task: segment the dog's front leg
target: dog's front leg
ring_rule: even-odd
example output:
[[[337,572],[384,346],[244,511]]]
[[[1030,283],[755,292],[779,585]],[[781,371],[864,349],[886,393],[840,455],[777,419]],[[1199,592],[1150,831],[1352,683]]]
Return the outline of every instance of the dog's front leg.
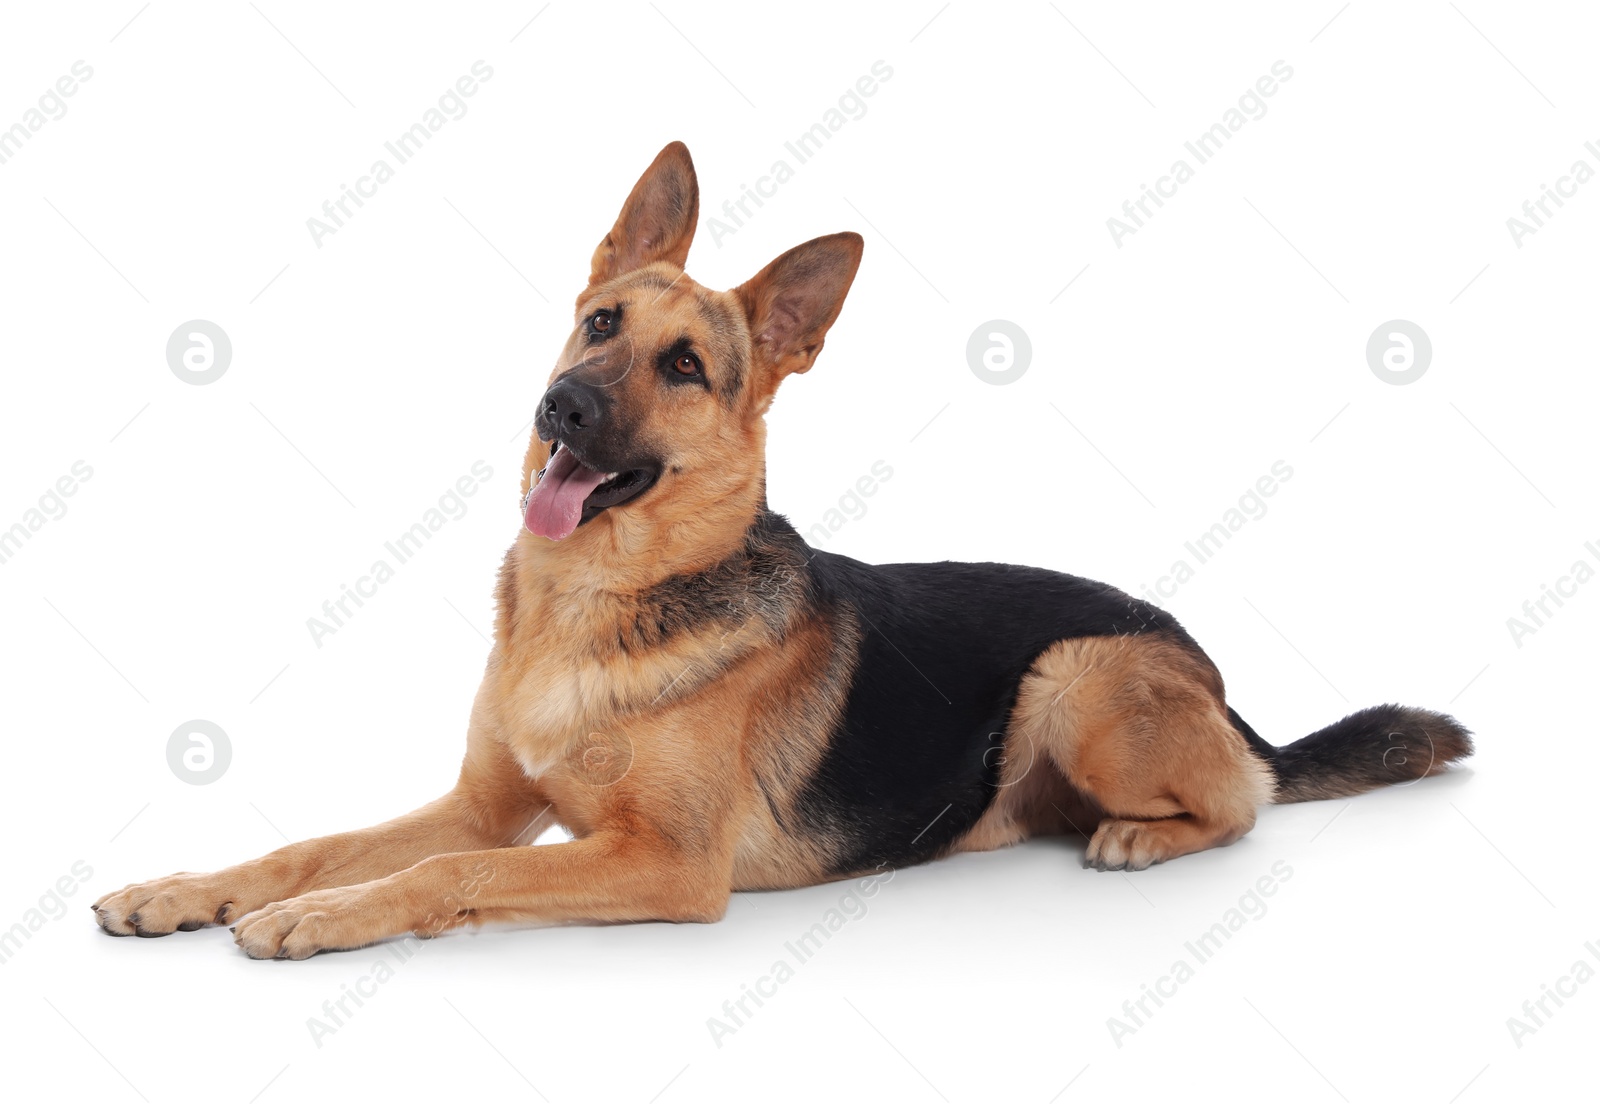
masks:
[[[473,736],[458,785],[447,795],[409,814],[373,827],[295,843],[259,858],[210,873],[180,873],[152,881],[128,885],[116,893],[101,896],[92,907],[102,928],[111,934],[155,937],[217,924],[228,924],[261,907],[315,890],[362,883],[393,874],[437,854],[485,850],[531,840],[556,819],[554,811],[501,747]]]
[[[402,872],[358,886],[328,889],[269,906],[238,921],[235,940],[251,957],[302,959],[324,950],[350,949],[409,932],[426,938],[465,924],[489,921],[555,922],[714,921],[722,917],[731,894],[731,859],[682,848],[662,836],[636,832],[600,831],[587,838],[557,845],[496,849],[431,857]]]

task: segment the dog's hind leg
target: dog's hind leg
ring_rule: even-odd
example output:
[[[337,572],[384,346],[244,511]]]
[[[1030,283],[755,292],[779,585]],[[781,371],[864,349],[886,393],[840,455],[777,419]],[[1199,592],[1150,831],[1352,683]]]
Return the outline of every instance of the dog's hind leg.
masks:
[[[1062,640],[1041,655],[1023,681],[1012,720],[1013,740],[1026,739],[1048,756],[1070,784],[1104,813],[1089,842],[1085,863],[1100,869],[1139,869],[1189,853],[1234,842],[1254,826],[1257,806],[1272,802],[1273,775],[1229,721],[1219,674],[1194,645],[1161,633],[1137,635]]]

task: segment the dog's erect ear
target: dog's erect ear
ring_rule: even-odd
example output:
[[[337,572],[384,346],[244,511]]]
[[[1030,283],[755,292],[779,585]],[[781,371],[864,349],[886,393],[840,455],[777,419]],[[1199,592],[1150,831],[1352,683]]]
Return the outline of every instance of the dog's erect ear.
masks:
[[[734,290],[746,313],[755,359],[756,387],[767,399],[786,375],[808,371],[822,347],[827,332],[836,320],[861,260],[863,245],[861,236],[850,231],[814,239],[786,252],[765,267],[759,274]]]
[[[684,266],[697,223],[698,189],[696,174],[686,145],[675,141],[664,147],[634,186],[616,222],[592,255],[590,287],[657,261],[668,260],[680,268]]]

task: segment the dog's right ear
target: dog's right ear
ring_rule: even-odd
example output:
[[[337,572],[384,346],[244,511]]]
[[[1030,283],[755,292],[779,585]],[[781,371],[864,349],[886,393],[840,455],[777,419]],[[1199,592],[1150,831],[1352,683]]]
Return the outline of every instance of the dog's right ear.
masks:
[[[626,201],[616,223],[593,253],[589,287],[663,259],[683,269],[695,231],[698,214],[698,180],[686,145],[675,141],[664,147],[638,181]]]

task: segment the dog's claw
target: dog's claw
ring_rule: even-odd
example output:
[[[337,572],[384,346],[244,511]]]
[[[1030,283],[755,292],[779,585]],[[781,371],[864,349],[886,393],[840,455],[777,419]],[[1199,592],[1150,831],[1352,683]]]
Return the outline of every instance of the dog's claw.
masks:
[[[216,876],[208,874],[179,873],[162,879],[128,886],[114,894],[99,897],[93,905],[97,920],[108,933],[120,936],[135,934],[142,937],[161,937],[177,932],[189,932],[225,922],[225,913],[242,900],[236,889],[224,887],[219,895]]]

